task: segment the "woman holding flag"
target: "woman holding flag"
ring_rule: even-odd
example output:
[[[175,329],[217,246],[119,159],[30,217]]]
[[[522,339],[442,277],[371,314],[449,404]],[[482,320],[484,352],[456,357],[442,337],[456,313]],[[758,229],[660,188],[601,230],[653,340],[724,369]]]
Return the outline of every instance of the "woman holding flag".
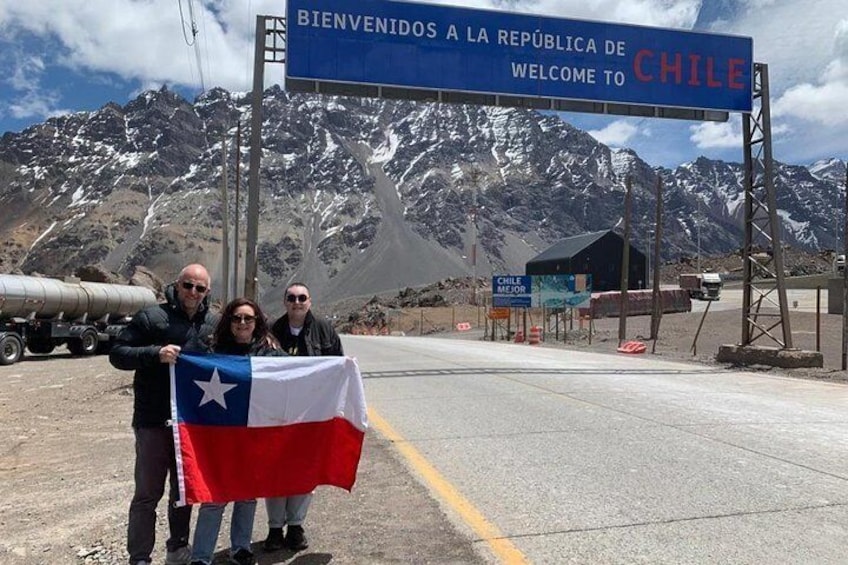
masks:
[[[267,321],[258,304],[248,298],[236,298],[225,307],[213,336],[211,351],[222,354],[248,356],[285,356],[276,339],[270,331]],[[200,508],[196,525],[191,560],[192,565],[211,565],[221,523],[225,504],[203,503]],[[252,565],[256,562],[250,548],[255,512],[256,500],[235,501],[233,505],[230,535],[231,541],[230,562],[240,565]]]

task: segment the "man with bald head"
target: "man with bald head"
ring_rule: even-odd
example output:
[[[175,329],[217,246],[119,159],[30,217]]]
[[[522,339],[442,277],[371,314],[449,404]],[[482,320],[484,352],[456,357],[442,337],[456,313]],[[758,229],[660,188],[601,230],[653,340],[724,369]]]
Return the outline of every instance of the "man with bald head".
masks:
[[[110,361],[117,369],[134,370],[134,406],[132,424],[135,435],[135,490],[129,511],[127,547],[131,564],[149,564],[155,543],[156,508],[164,493],[166,477],[170,479],[168,518],[170,535],[167,541],[166,564],[171,565],[187,563],[190,557],[189,536],[191,506],[175,507],[174,503],[179,496],[172,430],[170,426],[170,364],[174,364],[181,351],[206,351],[219,316],[210,312],[208,306],[210,279],[207,269],[201,264],[191,264],[183,268],[176,280],[166,288],[166,302],[139,311],[118,336],[110,353]]]

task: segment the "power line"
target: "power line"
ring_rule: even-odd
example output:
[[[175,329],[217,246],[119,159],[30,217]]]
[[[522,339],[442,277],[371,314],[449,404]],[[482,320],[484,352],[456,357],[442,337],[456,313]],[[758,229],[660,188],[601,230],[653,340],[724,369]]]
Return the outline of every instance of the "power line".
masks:
[[[209,48],[208,44],[209,34],[207,31],[206,18],[207,13],[206,10],[201,10],[201,21],[204,38],[203,47],[205,55],[206,63],[206,70],[207,76],[213,77],[212,75],[209,52]],[[214,78],[212,81],[214,85]]]
[[[252,57],[252,52],[249,48],[246,53],[245,64],[245,92],[250,91],[251,86],[250,73],[252,66],[251,55]],[[247,15],[246,20],[248,27],[246,37],[252,37],[255,33],[254,29],[251,27],[252,17],[251,18],[252,10],[252,1],[249,0],[247,6]]]
[[[183,35],[186,43],[189,47],[194,47],[196,62],[199,74],[202,92],[206,90],[199,45],[196,39],[199,32],[194,15],[193,0],[186,0],[189,16],[189,24],[187,25],[182,5],[183,0],[178,0]],[[190,39],[186,33],[189,28],[191,35]]]

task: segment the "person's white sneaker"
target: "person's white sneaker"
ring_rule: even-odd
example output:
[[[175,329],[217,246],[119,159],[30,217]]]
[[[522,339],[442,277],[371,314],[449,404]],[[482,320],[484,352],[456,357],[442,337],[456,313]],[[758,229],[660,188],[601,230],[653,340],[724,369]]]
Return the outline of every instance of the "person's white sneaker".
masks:
[[[168,565],[187,565],[191,558],[191,545],[185,545],[173,551],[168,551],[166,555],[165,564]]]

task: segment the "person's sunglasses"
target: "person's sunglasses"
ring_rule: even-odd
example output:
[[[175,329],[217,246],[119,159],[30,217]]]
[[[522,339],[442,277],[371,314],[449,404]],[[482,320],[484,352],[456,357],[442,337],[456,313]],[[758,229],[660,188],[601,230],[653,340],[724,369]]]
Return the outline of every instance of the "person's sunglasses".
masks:
[[[194,284],[190,282],[185,281],[181,283],[181,287],[186,290],[190,291],[194,289],[201,294],[205,293],[208,289],[208,287],[203,285]]]
[[[304,294],[296,295],[292,294],[288,294],[286,297],[287,302],[292,303],[298,302],[305,303],[309,298],[309,296]]]
[[[243,324],[249,324],[255,322],[257,316],[249,315],[233,315],[231,321],[236,323]]]

